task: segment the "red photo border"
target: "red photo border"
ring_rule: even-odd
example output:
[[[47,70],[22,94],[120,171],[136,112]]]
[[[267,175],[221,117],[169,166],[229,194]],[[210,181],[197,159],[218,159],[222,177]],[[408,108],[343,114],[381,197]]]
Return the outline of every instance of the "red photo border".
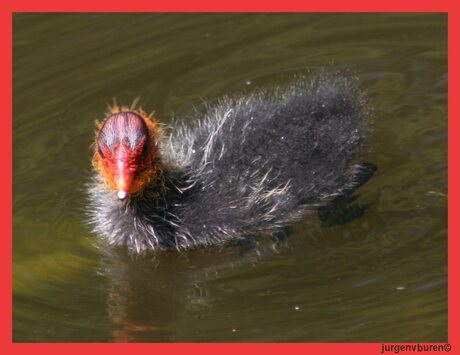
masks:
[[[455,206],[459,196],[459,186],[455,183],[459,177],[459,169],[454,162],[460,144],[453,138],[459,135],[459,100],[455,98],[459,91],[459,54],[460,2],[456,0],[413,0],[377,2],[358,0],[330,0],[307,3],[293,0],[281,1],[267,0],[263,1],[234,0],[230,2],[221,2],[208,0],[159,2],[145,0],[133,2],[120,0],[83,0],[71,2],[52,0],[39,1],[35,0],[2,0],[0,4],[0,69],[1,87],[0,147],[1,157],[0,164],[2,168],[0,190],[1,199],[0,208],[1,223],[0,246],[1,259],[0,276],[0,353],[5,354],[28,354],[35,353],[54,354],[109,353],[113,355],[131,353],[140,354],[153,352],[179,354],[187,353],[212,354],[217,352],[223,355],[238,352],[266,354],[284,352],[295,354],[310,352],[314,354],[338,354],[342,353],[363,354],[379,354],[381,350],[381,343],[353,344],[334,343],[330,344],[314,343],[250,343],[231,344],[225,343],[203,344],[179,343],[175,344],[153,343],[138,344],[62,343],[12,343],[12,336],[12,79],[12,14],[16,12],[444,12],[448,13],[448,85],[449,89],[448,120],[448,178],[449,206],[448,217],[448,273],[448,340],[454,353],[460,353],[459,334],[459,309],[460,289],[458,273],[460,263],[455,254],[460,250],[459,233],[460,223],[454,218]]]

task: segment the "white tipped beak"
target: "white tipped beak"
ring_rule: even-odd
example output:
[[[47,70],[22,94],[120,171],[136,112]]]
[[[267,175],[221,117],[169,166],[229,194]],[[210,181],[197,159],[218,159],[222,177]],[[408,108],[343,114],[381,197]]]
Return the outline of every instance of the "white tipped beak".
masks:
[[[122,190],[121,190],[119,191],[118,191],[117,195],[120,200],[124,200],[127,196],[128,195],[126,191]]]

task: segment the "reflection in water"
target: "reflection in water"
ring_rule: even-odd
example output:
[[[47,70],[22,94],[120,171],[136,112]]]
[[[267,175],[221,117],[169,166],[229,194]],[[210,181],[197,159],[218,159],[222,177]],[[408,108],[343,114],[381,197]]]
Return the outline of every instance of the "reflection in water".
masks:
[[[154,260],[130,260],[129,257],[124,258],[120,255],[115,259],[105,260],[105,265],[102,266],[103,274],[109,278],[109,282],[107,302],[107,309],[109,317],[116,327],[112,334],[114,341],[123,342],[136,341],[139,336],[147,336],[154,339],[168,339],[172,338],[172,333],[164,328],[171,322],[173,301],[169,296],[170,287],[168,278],[159,278],[155,271]],[[151,278],[145,278],[145,272],[151,272]],[[165,274],[160,272],[160,276]]]
[[[107,311],[111,321],[116,325],[112,333],[113,341],[120,342],[145,341],[176,341],[181,339],[181,330],[170,326],[176,323],[183,312],[198,313],[211,310],[213,306],[209,300],[212,296],[208,283],[219,279],[219,275],[226,270],[256,264],[261,258],[278,253],[286,244],[286,234],[280,233],[275,237],[271,237],[261,241],[255,238],[241,244],[206,250],[199,250],[186,253],[167,252],[154,255],[135,256],[118,249],[113,249],[101,243],[97,244],[101,254],[99,273],[109,280],[107,291]]]

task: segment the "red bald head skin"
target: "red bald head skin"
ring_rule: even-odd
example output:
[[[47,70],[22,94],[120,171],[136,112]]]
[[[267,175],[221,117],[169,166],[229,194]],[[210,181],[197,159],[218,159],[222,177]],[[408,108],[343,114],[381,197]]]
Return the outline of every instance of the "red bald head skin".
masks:
[[[119,199],[123,200],[131,194],[139,192],[151,178],[156,170],[154,164],[157,148],[153,138],[154,134],[154,123],[140,113],[133,111],[128,111],[124,112],[117,112],[106,118],[102,124],[96,138],[96,150],[93,162],[96,169],[103,177],[106,183],[115,190]]]

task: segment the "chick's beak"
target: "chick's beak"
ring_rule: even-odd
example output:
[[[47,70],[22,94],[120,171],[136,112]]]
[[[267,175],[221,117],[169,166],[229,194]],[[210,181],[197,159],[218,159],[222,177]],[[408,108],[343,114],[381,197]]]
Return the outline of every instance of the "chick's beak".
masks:
[[[126,163],[122,160],[118,160],[117,163],[115,178],[116,187],[117,191],[117,195],[120,200],[124,200],[128,195],[134,180],[134,172],[130,170]]]

